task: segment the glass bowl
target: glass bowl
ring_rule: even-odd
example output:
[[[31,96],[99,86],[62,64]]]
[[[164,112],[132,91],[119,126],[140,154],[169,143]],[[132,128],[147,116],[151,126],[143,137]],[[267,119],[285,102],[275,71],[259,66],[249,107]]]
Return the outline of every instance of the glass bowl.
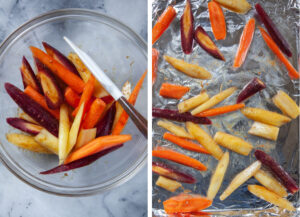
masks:
[[[67,172],[50,175],[40,175],[39,172],[55,167],[58,163],[57,156],[39,154],[21,149],[7,142],[5,134],[11,132],[20,132],[10,127],[6,122],[6,117],[16,117],[20,110],[4,89],[4,82],[10,82],[23,90],[23,87],[19,68],[21,64],[22,55],[26,56],[32,65],[33,61],[29,46],[35,46],[42,48],[42,41],[48,42],[66,55],[72,50],[63,39],[63,36],[67,36],[91,56],[106,72],[109,77],[120,87],[128,79],[134,86],[147,67],[147,47],[145,42],[132,30],[122,23],[106,15],[89,10],[77,9],[66,9],[49,12],[33,19],[21,26],[8,37],[2,44],[0,48],[0,96],[1,100],[0,113],[1,129],[0,140],[0,156],[3,163],[13,174],[31,186],[43,191],[59,195],[70,196],[87,195],[107,190],[123,183],[135,174],[146,162],[147,152],[147,141],[139,132],[130,119],[123,133],[132,135],[132,140],[119,149],[105,156],[88,166]],[[145,81],[136,104],[137,110],[147,118],[147,82]]]

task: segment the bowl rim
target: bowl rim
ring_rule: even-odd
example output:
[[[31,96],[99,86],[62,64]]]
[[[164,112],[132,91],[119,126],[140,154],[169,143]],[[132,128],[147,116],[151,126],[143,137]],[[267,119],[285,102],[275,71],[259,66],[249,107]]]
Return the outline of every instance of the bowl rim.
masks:
[[[44,181],[34,179],[26,174],[24,174],[22,170],[16,171],[11,167],[15,167],[7,158],[3,152],[2,144],[0,141],[0,160],[7,169],[18,178],[25,183],[38,190],[51,194],[62,196],[74,197],[77,196],[87,196],[96,194],[104,192],[116,187],[126,182],[137,174],[143,167],[147,161],[147,147],[142,155],[125,171],[112,179],[113,182],[103,186],[93,185],[93,188],[85,189],[86,187],[67,188],[59,186],[54,185]],[[128,33],[132,38],[141,48],[147,59],[147,44],[143,38],[139,35],[132,29],[122,22],[117,19],[106,14],[89,9],[73,8],[66,8],[64,9],[52,10],[41,14],[33,18],[22,24],[16,29],[7,36],[0,45],[0,55],[10,44],[18,35],[27,29],[27,28],[40,23],[50,18],[51,18],[69,15],[79,15],[93,16],[96,18],[103,18],[109,21],[113,24],[116,24],[122,27],[123,33]]]

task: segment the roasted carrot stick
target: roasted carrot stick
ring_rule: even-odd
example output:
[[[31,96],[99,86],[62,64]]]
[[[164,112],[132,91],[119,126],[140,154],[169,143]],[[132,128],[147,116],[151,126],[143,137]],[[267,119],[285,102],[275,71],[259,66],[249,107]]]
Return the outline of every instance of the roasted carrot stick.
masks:
[[[209,15],[210,20],[212,29],[214,35],[217,40],[222,40],[226,38],[226,24],[224,15],[222,9],[218,3],[214,1],[212,1],[208,3],[208,7]]]
[[[163,13],[158,19],[157,22],[154,26],[152,30],[152,45],[157,41],[164,32],[169,26],[171,22],[172,22],[176,15],[176,11],[175,10],[172,6],[168,6],[166,10]]]
[[[128,120],[128,116],[129,117],[125,110],[124,110],[121,115],[113,130],[112,135],[118,135],[121,133],[125,126]],[[147,70],[146,70],[140,79],[137,83],[130,96],[128,100],[128,102],[134,105],[136,101],[141,88],[144,80],[146,76],[147,72]]]
[[[209,199],[199,195],[182,193],[176,196],[172,197],[167,200],[163,202],[164,209],[167,214],[177,213],[182,212],[187,213],[194,212],[198,212],[208,207],[212,204],[212,200],[209,200]]]
[[[289,75],[291,78],[292,79],[299,79],[300,75],[297,71],[284,55],[280,49],[267,32],[261,27],[259,27],[261,33],[264,40],[268,46],[278,58],[285,66],[289,73]]]
[[[157,50],[154,48],[152,48],[152,85],[154,85],[157,75],[157,62],[159,57],[159,53],[158,50]]]
[[[172,150],[171,149],[163,148],[160,147],[155,150],[152,151],[152,156],[161,158],[173,161],[177,163],[185,165],[196,169],[202,171],[206,171],[207,169],[205,165],[204,165],[199,161],[186,155],[180,153]]]
[[[190,89],[189,87],[178,85],[171,84],[167,83],[163,83],[160,90],[160,95],[167,98],[181,99]]]
[[[69,86],[74,90],[79,93],[83,92],[84,86],[84,82],[76,75],[70,71],[53,58],[41,50],[35,47],[31,46],[30,48],[34,57],[38,59],[44,64],[54,73]]]
[[[130,140],[131,140],[131,135],[110,135],[106,136],[98,137],[87,144],[78,149],[71,153],[70,154],[65,161],[64,164],[70,163],[71,162],[82,158],[99,152],[115,146],[126,142]]]
[[[233,67],[237,68],[241,66],[243,63],[245,59],[251,44],[253,37],[255,29],[255,19],[253,18],[251,18],[247,23],[244,28],[243,32],[240,39],[239,45],[235,58],[234,62]]]
[[[74,108],[76,108],[78,105],[80,101],[80,97],[72,88],[68,87],[67,87],[65,91],[64,95],[66,102]]]
[[[48,107],[45,99],[42,95],[33,88],[31,86],[27,86],[24,91],[25,95],[26,94],[35,101],[39,104],[45,109],[51,113],[56,119],[59,119],[60,115],[60,113],[59,109],[57,109],[53,110]]]
[[[196,116],[201,117],[206,117],[220,115],[226,113],[232,112],[240,109],[245,107],[245,105],[244,103],[240,103],[240,104],[229,105],[221,107],[210,109],[204,111],[197,114]]]
[[[103,113],[106,107],[106,105],[104,101],[99,98],[96,98],[91,105],[89,110],[87,113],[82,125],[83,129],[89,129],[94,127],[97,123],[99,119]]]
[[[197,144],[182,138],[167,132],[165,134],[164,132],[163,138],[185,149],[197,152],[206,154],[210,154],[206,149]]]
[[[81,96],[79,104],[73,112],[72,114],[74,117],[77,113],[82,103],[84,103],[86,104],[84,110],[84,114],[87,110],[87,106],[86,106],[88,101],[90,100],[93,95],[94,90],[95,86],[95,77],[92,75],[91,75],[88,81],[85,85],[83,92]]]

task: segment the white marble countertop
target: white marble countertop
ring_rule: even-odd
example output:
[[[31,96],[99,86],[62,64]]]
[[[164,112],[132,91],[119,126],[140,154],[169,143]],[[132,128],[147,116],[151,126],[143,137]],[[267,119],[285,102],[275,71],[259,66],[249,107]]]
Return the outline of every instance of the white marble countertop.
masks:
[[[115,189],[105,193],[87,197],[72,198],[56,196],[41,192],[25,184],[8,171],[4,166],[0,164],[0,217],[93,217],[138,217],[147,216],[147,170],[146,166],[134,177],[126,183]],[[66,8],[86,8],[95,10],[113,16],[129,26],[146,40],[147,38],[147,0],[128,0],[124,1],[120,0],[53,0],[49,1],[43,0],[0,0],[0,43],[15,29],[21,24],[42,13],[52,10]]]

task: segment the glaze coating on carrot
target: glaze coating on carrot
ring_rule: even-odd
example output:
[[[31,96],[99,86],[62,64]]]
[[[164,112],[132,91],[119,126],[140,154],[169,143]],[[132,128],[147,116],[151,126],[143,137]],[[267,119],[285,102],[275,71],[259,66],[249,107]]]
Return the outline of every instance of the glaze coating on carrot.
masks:
[[[36,102],[49,112],[57,119],[59,119],[60,113],[59,109],[57,109],[53,110],[48,107],[45,99],[42,95],[30,86],[27,86],[24,91],[25,94],[27,95]]]
[[[210,154],[206,149],[197,144],[190,141],[166,132],[165,134],[164,132],[163,138],[185,149],[197,152],[206,154]]]
[[[202,171],[206,171],[207,170],[206,166],[199,161],[195,159],[181,153],[174,151],[170,149],[160,147],[152,151],[152,156],[161,158],[173,161],[177,163],[182,164],[186,166],[191,167],[198,170]]]
[[[176,12],[174,8],[172,6],[168,6],[161,16],[158,19],[152,30],[152,45],[157,41],[164,32],[169,26],[175,17],[176,16]]]
[[[31,46],[30,48],[34,57],[38,59],[44,64],[54,73],[74,90],[79,93],[83,92],[84,87],[84,83],[79,77],[62,65],[57,61],[53,58],[51,57],[41,50],[35,47]]]
[[[247,23],[244,28],[243,32],[240,39],[239,45],[235,58],[233,65],[233,67],[237,68],[241,66],[245,60],[247,54],[251,44],[253,37],[255,29],[255,19],[253,18],[251,18]]]
[[[160,89],[160,95],[166,98],[168,98],[181,99],[188,91],[189,93],[190,88],[185,86],[178,85],[166,83],[163,83]]]
[[[280,49],[276,44],[265,30],[261,27],[259,27],[261,34],[264,40],[268,46],[278,58],[285,66],[289,73],[289,75],[291,78],[292,79],[298,79],[300,78],[300,74],[297,71],[289,61],[284,55]]]
[[[127,122],[129,117],[125,110],[124,110],[121,115],[113,130],[112,135],[119,135],[122,131],[124,128]],[[147,73],[147,69],[143,74],[139,81],[138,81],[129,98],[128,101],[130,103],[133,105],[134,105],[137,99],[139,93],[142,87],[142,85]]]
[[[209,109],[199,113],[195,116],[202,117],[206,117],[219,115],[235,111],[245,107],[245,105],[244,103],[240,103],[240,104],[229,105],[221,107]]]
[[[214,35],[217,40],[224,40],[226,37],[226,24],[224,15],[222,9],[218,3],[214,1],[212,1],[208,3],[208,7],[209,15],[210,20],[212,29]]]

